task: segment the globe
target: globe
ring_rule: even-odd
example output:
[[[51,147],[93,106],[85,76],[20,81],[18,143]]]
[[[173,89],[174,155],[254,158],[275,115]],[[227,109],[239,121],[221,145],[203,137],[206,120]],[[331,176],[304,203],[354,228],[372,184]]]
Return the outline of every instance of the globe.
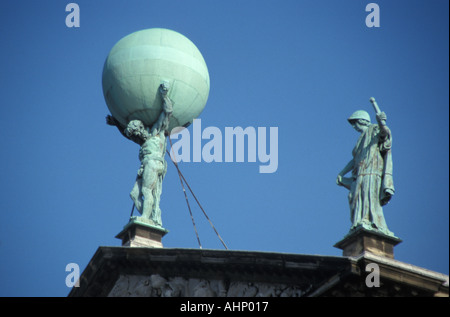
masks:
[[[171,30],[159,28],[153,28],[135,32],[119,40],[111,50],[105,61],[102,76],[102,85],[104,97],[112,116],[124,127],[132,120],[138,119],[148,126],[156,122],[162,110],[162,102],[159,92],[159,86],[163,83],[170,85],[168,95],[173,105],[173,113],[170,119],[169,131],[177,127],[185,127],[192,123],[193,119],[197,118],[205,107],[209,95],[210,81],[207,66],[199,50],[190,40],[180,33]]]

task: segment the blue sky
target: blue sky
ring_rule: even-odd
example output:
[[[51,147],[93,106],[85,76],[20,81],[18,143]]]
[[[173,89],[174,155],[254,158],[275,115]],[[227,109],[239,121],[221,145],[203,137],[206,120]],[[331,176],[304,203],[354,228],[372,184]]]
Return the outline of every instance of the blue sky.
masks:
[[[119,39],[137,30],[155,27],[168,28],[182,33],[196,44],[208,65],[211,81],[209,100],[201,115],[202,127],[216,126],[224,133],[225,127],[278,127],[278,170],[271,174],[259,174],[259,162],[227,163],[183,162],[180,168],[222,237],[230,249],[340,256],[342,252],[332,246],[350,230],[347,190],[334,184],[337,174],[351,158],[351,151],[358,136],[345,119],[355,110],[364,109],[376,118],[368,99],[373,96],[387,115],[393,138],[395,196],[384,211],[389,228],[404,241],[395,248],[395,259],[446,274],[449,270],[449,31],[448,0],[376,1],[380,8],[380,28],[368,28],[365,23],[367,1],[286,1],[103,1],[76,1],[80,8],[80,28],[66,28],[66,1],[2,1],[0,5],[0,83],[2,134],[0,141],[0,296],[66,296],[70,290],[65,284],[67,263],[75,262],[83,270],[99,246],[120,246],[115,236],[127,222],[132,205],[129,195],[139,166],[138,147],[104,123],[108,113],[101,87],[101,72],[108,52]],[[199,248],[176,171],[170,161],[163,189],[161,206],[164,227],[171,231],[163,239],[164,246],[170,248]],[[191,204],[203,248],[223,249],[219,240],[191,197]]]

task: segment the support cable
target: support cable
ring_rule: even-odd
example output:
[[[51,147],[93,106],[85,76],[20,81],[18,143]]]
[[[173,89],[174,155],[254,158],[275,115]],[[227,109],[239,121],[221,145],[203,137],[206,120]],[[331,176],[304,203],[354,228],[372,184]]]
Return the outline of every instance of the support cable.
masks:
[[[202,247],[198,233],[193,216],[188,199],[183,182],[181,171],[179,169],[177,164],[172,158],[169,153],[169,155],[170,157],[176,168],[177,168],[178,174],[185,198],[188,208],[193,225],[196,236],[199,246],[200,249],[202,249]],[[169,135],[169,137],[170,143],[172,148],[172,144],[170,137]],[[175,154],[172,149],[172,150],[174,156],[175,158]],[[166,151],[168,154],[167,148]]]
[[[172,157],[167,149],[166,148],[166,153],[168,154],[171,159],[172,162],[175,166],[178,172],[182,186],[188,205],[189,210],[197,237],[200,245],[200,242],[195,224],[189,204],[187,198],[183,182],[184,181],[192,195],[208,221],[221,242],[225,248],[225,249],[229,250],[227,246],[216,229],[212,222],[201,205],[199,201],[191,188],[183,175],[180,170],[177,162],[173,148],[172,143],[170,136],[169,135],[169,139],[173,155]]]

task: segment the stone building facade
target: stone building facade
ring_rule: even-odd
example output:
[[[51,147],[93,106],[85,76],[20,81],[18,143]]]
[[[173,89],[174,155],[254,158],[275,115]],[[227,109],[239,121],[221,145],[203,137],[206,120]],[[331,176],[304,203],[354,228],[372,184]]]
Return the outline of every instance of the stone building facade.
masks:
[[[79,287],[73,287],[68,297],[269,297],[295,297],[404,296],[449,296],[448,276],[370,252],[363,252],[357,256],[329,256],[243,251],[133,247],[100,247],[95,254],[80,277]],[[377,267],[378,271],[367,269]]]

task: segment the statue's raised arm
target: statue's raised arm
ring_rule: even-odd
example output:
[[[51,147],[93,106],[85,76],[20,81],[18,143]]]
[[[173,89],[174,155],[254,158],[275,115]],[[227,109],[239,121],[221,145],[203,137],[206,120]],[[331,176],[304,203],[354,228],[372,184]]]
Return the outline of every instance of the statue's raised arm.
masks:
[[[125,134],[125,128],[121,125],[119,121],[115,119],[112,115],[107,115],[106,118],[106,124],[108,125],[117,127],[117,128],[122,135],[127,138],[127,137]]]
[[[378,123],[378,125],[380,129],[381,137],[384,137],[390,134],[390,130],[388,128],[386,124],[387,117],[385,113],[381,111],[375,99],[376,98],[371,97],[370,100],[370,101],[372,104],[376,113],[376,119]]]
[[[168,130],[171,116],[173,112],[173,106],[172,102],[168,96],[169,86],[167,83],[162,83],[159,88],[159,92],[161,96],[162,100],[162,110],[158,119],[152,127],[151,132],[152,136],[159,134],[162,130],[165,134],[169,134],[167,130]]]

